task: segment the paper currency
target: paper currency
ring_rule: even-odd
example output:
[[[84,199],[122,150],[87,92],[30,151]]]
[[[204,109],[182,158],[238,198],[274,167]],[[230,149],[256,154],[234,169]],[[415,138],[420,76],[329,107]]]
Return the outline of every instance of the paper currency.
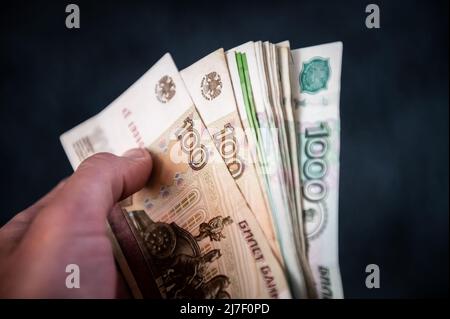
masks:
[[[277,44],[277,49],[279,65],[280,79],[281,103],[285,124],[285,128],[288,141],[289,157],[292,168],[291,173],[292,174],[294,206],[296,208],[291,211],[293,226],[296,231],[296,237],[299,242],[299,257],[308,291],[309,298],[318,298],[317,290],[310,265],[307,256],[307,248],[304,227],[304,219],[302,205],[300,174],[298,165],[299,161],[294,113],[291,101],[290,66],[291,58],[288,40],[284,42]]]
[[[290,63],[290,56],[289,43],[277,44],[279,64],[280,68],[281,90],[282,97],[283,115],[285,123],[288,141],[290,161],[292,166],[292,177],[294,193],[296,213],[294,224],[296,224],[299,230],[299,235],[302,242],[303,251],[306,258],[306,249],[305,240],[303,232],[303,222],[301,198],[301,194],[300,177],[298,165],[298,155],[296,133],[294,115],[291,100],[290,69],[289,67]]]
[[[247,122],[245,126],[250,128],[248,132],[250,147],[254,149],[258,162],[259,171],[264,182],[264,187],[268,195],[275,225],[277,238],[280,243],[281,251],[294,296],[306,298],[307,294],[307,289],[297,249],[298,245],[289,210],[286,186],[282,181],[283,174],[277,140],[277,134],[271,118],[270,110],[266,110],[265,96],[262,92],[264,83],[261,84],[259,71],[262,66],[258,66],[255,45],[252,41],[227,52],[227,59],[234,89],[236,96],[239,113],[243,122]]]
[[[239,116],[228,71],[227,63],[223,49],[219,49],[180,72],[183,79],[196,107],[215,143],[230,172],[260,224],[269,242],[277,257],[282,261],[274,231],[272,218],[268,207],[268,203],[260,184],[254,162],[247,148],[248,143]]]
[[[243,44],[226,52],[222,49],[216,50],[179,73],[168,53],[124,93],[100,113],[61,136],[62,143],[74,169],[89,155],[105,151],[120,155],[132,147],[146,147],[152,152],[154,163],[152,175],[145,188],[123,201],[110,215],[108,225],[116,257],[123,273],[135,297],[188,298],[343,298],[338,255],[338,216],[340,121],[339,108],[342,43],[338,42],[299,49],[291,50],[289,41],[274,44],[267,41],[256,41]]]
[[[293,102],[296,110],[297,138],[300,142],[299,154],[302,189],[302,206],[309,250],[309,258],[318,291],[321,298],[343,298],[343,292],[340,274],[338,256],[338,210],[339,176],[340,124],[339,106],[341,66],[342,62],[342,42],[326,44],[292,51],[291,81]]]
[[[171,298],[289,298],[290,293],[283,271],[256,219],[239,190],[199,116],[170,55],[166,55],[108,107],[96,116],[61,136],[61,141],[74,168],[87,156],[105,150],[119,155],[128,149],[136,146],[149,148],[153,156],[154,165],[151,179],[146,187],[123,202],[121,210],[115,210],[109,220],[122,268],[135,290],[135,296]]]

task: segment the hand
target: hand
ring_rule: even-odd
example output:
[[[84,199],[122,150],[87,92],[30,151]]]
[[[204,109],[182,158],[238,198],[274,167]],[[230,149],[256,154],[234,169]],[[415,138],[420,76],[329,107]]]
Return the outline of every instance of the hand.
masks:
[[[13,298],[113,298],[121,295],[120,278],[116,269],[111,244],[107,235],[106,219],[108,214],[119,201],[141,189],[149,178],[152,166],[151,155],[145,149],[134,149],[125,153],[122,158],[108,153],[99,153],[85,160],[71,177],[62,182],[48,194],[36,203],[17,215],[0,229],[0,297]],[[80,288],[66,288],[66,268],[67,264],[78,264],[80,271]]]

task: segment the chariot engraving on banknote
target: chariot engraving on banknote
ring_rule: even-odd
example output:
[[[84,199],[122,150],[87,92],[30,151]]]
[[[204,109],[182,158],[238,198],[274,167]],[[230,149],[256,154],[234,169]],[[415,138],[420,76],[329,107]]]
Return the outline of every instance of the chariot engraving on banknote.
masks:
[[[125,212],[127,218],[132,226],[133,232],[138,240],[141,251],[151,266],[161,295],[166,298],[227,299],[231,297],[227,290],[233,282],[229,277],[212,268],[214,262],[222,257],[221,249],[211,249],[203,252],[200,245],[203,240],[225,240],[224,229],[219,227],[211,227],[212,222],[223,226],[233,222],[230,217],[215,216],[209,222],[200,223],[200,231],[197,236],[186,229],[179,226],[174,222],[170,223],[153,221],[143,210],[135,211]]]

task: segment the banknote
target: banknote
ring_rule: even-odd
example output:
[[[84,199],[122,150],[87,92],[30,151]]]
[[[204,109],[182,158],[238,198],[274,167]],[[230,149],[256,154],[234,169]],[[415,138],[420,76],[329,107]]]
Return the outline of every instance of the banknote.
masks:
[[[292,95],[296,121],[297,139],[300,143],[299,152],[302,189],[302,206],[307,239],[309,247],[308,255],[318,291],[321,298],[343,298],[343,292],[339,268],[338,251],[338,211],[339,177],[340,125],[339,105],[342,56],[342,42],[336,42],[291,51],[292,56],[291,79]]]
[[[276,133],[272,135],[273,127],[269,126],[268,114],[266,114],[261,85],[265,85],[259,81],[259,69],[254,42],[249,42],[226,52],[227,60],[238,107],[239,114],[244,126],[251,129],[246,130],[250,146],[258,159],[257,165],[258,171],[262,176],[263,184],[268,196],[276,230],[277,240],[279,241],[284,262],[294,296],[299,298],[307,296],[307,290],[297,250],[298,244],[295,237],[288,205],[285,187],[281,179],[282,171],[280,164],[280,157],[276,149]]]
[[[274,231],[272,218],[268,206],[268,200],[259,180],[254,161],[248,148],[248,144],[244,130],[240,120],[228,71],[227,63],[223,49],[219,49],[180,72],[193,101],[211,136],[219,152],[252,211],[255,215],[278,258],[282,261]]]
[[[258,222],[236,184],[215,144],[198,113],[170,55],[166,55],[126,91],[100,113],[61,136],[61,141],[69,159],[75,169],[89,155],[104,151],[120,154],[133,147],[146,147],[152,153],[153,163],[152,175],[147,185],[140,191],[123,201],[120,208],[114,210],[108,219],[118,260],[126,278],[136,297],[177,298],[290,298],[290,293],[284,272]]]
[[[295,201],[295,209],[291,213],[293,221],[293,226],[297,233],[297,239],[300,243],[301,251],[299,250],[301,263],[308,292],[309,298],[317,298],[318,294],[311,268],[308,259],[307,248],[305,236],[305,228],[302,205],[301,186],[298,151],[296,127],[295,123],[294,112],[291,99],[291,91],[290,76],[291,58],[289,42],[285,42],[277,44],[277,50],[279,63],[280,83],[282,99],[281,103],[285,125],[286,133],[288,139],[289,153],[290,161],[292,165],[293,197]]]
[[[306,248],[303,229],[304,229],[302,214],[300,180],[300,176],[298,166],[298,155],[296,133],[294,115],[291,100],[290,69],[290,49],[289,44],[286,40],[284,43],[277,44],[278,58],[279,62],[281,89],[282,109],[288,143],[289,154],[292,167],[292,177],[295,205],[296,210],[295,213],[294,224],[299,230],[299,235],[302,242],[303,252],[306,257]]]
[[[306,257],[304,236],[303,235],[303,225],[301,219],[301,214],[297,213],[292,177],[292,171],[286,130],[284,113],[282,109],[281,92],[281,80],[279,72],[280,69],[275,45],[267,41],[257,41],[255,44],[256,59],[259,76],[259,81],[265,113],[267,121],[266,124],[269,129],[265,129],[264,132],[268,132],[271,136],[273,140],[272,149],[265,149],[268,153],[273,149],[277,155],[277,162],[276,169],[281,186],[282,192],[285,196],[285,204],[291,220],[292,233],[296,250],[296,254],[302,270],[308,297],[315,298],[317,295],[311,271]],[[249,87],[253,85],[254,80],[248,82]],[[264,118],[258,112],[258,119]]]
[[[283,169],[283,182],[286,186],[288,198],[289,209],[292,213],[296,211],[294,194],[294,190],[292,178],[292,167],[289,154],[289,149],[285,124],[284,115],[282,108],[280,77],[278,59],[278,53],[275,45],[267,41],[264,42],[258,41],[262,55],[263,69],[263,78],[266,83],[265,88],[267,107],[271,109],[272,117],[270,125],[277,129],[272,132],[277,133],[277,138],[280,157]],[[300,245],[304,245],[302,241]]]

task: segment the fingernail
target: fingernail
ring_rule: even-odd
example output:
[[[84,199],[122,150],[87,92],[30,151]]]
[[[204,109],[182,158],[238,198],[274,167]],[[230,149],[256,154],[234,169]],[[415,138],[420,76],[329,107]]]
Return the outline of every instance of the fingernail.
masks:
[[[140,160],[145,158],[148,157],[148,153],[145,149],[141,148],[134,148],[136,149],[131,149],[127,151],[123,154],[123,156],[134,160]]]

